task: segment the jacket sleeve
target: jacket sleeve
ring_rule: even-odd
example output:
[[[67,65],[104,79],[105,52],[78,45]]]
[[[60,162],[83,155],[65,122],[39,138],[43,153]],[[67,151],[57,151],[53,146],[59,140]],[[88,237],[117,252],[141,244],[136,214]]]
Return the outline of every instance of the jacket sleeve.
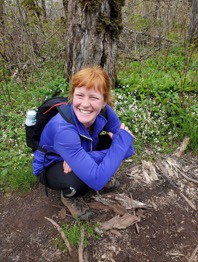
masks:
[[[114,134],[119,130],[121,123],[117,115],[112,108],[108,105],[107,106],[107,124],[106,124],[104,129],[105,131],[114,133]],[[88,152],[88,153],[95,161],[95,162],[99,164],[102,161],[108,150],[102,150],[100,151],[96,151]],[[131,145],[125,155],[124,159],[128,158],[134,154],[134,150],[132,145]]]
[[[108,150],[109,149],[105,149],[105,150],[98,151],[94,151],[88,152],[87,153],[97,164],[101,163],[106,154]]]
[[[107,119],[108,121],[106,125],[105,126],[104,130],[108,132],[112,132],[114,135],[120,128],[121,122],[114,110],[108,105],[106,106],[107,110]],[[134,154],[134,149],[132,143],[125,155],[124,159],[128,158]]]
[[[92,159],[98,164],[102,162],[103,159],[108,151],[108,149],[104,149],[106,150],[96,151],[87,152],[87,154],[89,154]],[[126,159],[130,157],[134,154],[134,149],[132,143],[131,145],[126,153],[124,157],[124,159]]]
[[[90,187],[96,190],[102,189],[106,183],[110,180],[120,165],[133,141],[133,137],[129,133],[122,129],[121,129],[113,136],[112,140],[112,144],[108,150],[102,161],[98,164],[81,146],[81,142],[78,134],[75,128],[71,126],[63,130],[64,129],[58,131],[55,137],[54,144],[54,148],[59,155],[67,162],[76,175]],[[69,139],[65,139],[66,136]]]
[[[104,149],[106,150],[97,151],[87,152],[88,155],[98,164],[100,164],[108,151],[108,149]],[[134,154],[134,149],[132,145],[131,145],[126,153],[124,157],[124,159],[126,159],[130,157]]]

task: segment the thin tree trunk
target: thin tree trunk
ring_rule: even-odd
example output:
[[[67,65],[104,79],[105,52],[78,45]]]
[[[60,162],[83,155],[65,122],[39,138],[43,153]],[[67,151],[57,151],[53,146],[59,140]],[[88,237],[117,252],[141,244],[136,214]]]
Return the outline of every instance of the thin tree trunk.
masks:
[[[198,0],[193,0],[192,3],[192,11],[190,21],[189,31],[188,38],[189,36],[189,41],[190,43],[194,43],[197,47],[198,45]]]
[[[46,21],[47,21],[47,16],[46,5],[45,0],[41,0],[42,9],[43,15],[43,20]]]
[[[35,66],[36,69],[37,67],[37,65],[36,65],[34,52],[33,43],[30,35],[26,26],[26,24],[24,20],[20,4],[19,0],[16,0],[16,2],[19,14],[19,20],[24,31],[26,35],[26,40],[29,46],[29,54],[30,54],[29,58],[34,66]]]
[[[121,8],[124,4],[124,1],[112,0],[94,1],[64,0],[63,2],[67,7],[67,11],[65,6],[67,17],[66,54],[65,69],[65,77],[69,80],[72,75],[83,67],[93,65],[99,65],[106,69],[111,78],[114,87],[116,74],[115,72],[115,68],[117,57],[117,45],[118,37],[122,29]]]
[[[3,34],[4,26],[4,11],[5,1],[4,0],[0,0],[0,33]]]
[[[1,53],[4,55],[5,49],[5,31],[4,16],[4,12],[5,2],[4,0],[0,0],[0,40],[3,44],[3,48],[1,49],[3,49]]]

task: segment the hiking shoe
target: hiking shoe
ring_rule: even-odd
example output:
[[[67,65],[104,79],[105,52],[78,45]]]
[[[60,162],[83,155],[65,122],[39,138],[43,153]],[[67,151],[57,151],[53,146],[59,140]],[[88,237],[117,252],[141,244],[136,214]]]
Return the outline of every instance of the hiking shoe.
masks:
[[[83,201],[82,197],[76,198],[67,198],[63,196],[63,192],[61,190],[61,200],[64,206],[66,206],[70,212],[73,218],[82,220],[86,220],[86,219],[90,218],[91,214],[91,210],[90,212],[88,205]]]
[[[117,189],[120,187],[120,182],[114,178],[112,178],[104,187],[104,189],[112,190]]]

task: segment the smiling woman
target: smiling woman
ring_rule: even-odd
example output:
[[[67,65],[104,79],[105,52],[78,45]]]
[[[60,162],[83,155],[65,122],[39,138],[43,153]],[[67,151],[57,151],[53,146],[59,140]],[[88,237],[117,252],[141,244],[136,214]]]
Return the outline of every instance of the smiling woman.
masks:
[[[73,108],[76,115],[79,121],[88,129],[89,129],[94,122],[97,116],[100,112],[106,105],[106,103],[104,100],[104,96],[98,90],[94,88],[92,89],[88,89],[88,91],[86,87],[76,87],[74,92],[73,99]]]
[[[34,159],[33,164],[34,174],[38,177],[40,182],[52,189],[61,191],[61,199],[64,205],[68,207],[72,215],[80,217],[84,214],[85,209],[80,210],[77,206],[74,208],[75,197],[79,197],[85,195],[90,189],[100,190],[108,183],[124,159],[131,156],[134,152],[132,144],[133,138],[129,130],[119,119],[111,106],[111,89],[109,77],[105,70],[99,67],[92,67],[83,69],[75,74],[72,79],[72,85],[70,91],[70,109],[72,120],[69,124],[59,113],[51,119],[45,127],[42,133],[39,145],[39,149],[34,153]],[[106,131],[107,135],[100,135],[101,131]],[[105,116],[100,112],[105,110]],[[54,153],[52,154],[44,153],[49,151]],[[79,198],[76,204],[80,203]]]

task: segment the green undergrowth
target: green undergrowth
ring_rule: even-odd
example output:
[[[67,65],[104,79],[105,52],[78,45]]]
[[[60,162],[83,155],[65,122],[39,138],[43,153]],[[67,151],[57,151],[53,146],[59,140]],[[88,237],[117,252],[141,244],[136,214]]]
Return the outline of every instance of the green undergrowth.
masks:
[[[0,85],[3,91],[1,95],[1,103],[2,107],[0,111],[1,124],[0,137],[0,156],[1,160],[0,179],[0,190],[2,191],[19,190],[20,192],[24,192],[30,189],[37,181],[34,175],[32,175],[32,169],[31,164],[33,156],[31,150],[26,146],[25,139],[25,130],[24,125],[27,109],[35,109],[46,99],[56,95],[67,95],[68,85],[62,76],[63,74],[63,66],[58,60],[55,64],[50,62],[43,64],[41,64],[39,70],[30,72],[26,78],[21,80],[19,75],[14,79],[10,79],[10,82],[2,81]]]
[[[198,57],[197,53],[193,51],[179,48],[172,51],[156,54],[156,56],[143,61],[133,62],[123,65],[119,65],[118,78],[118,87],[114,90],[115,100],[115,109],[123,122],[129,126],[135,137],[135,149],[136,153],[135,158],[141,158],[144,148],[148,147],[152,150],[154,154],[163,153],[171,153],[181,142],[185,136],[190,136],[190,143],[188,149],[192,150],[197,154],[197,135],[198,131],[197,102],[197,77],[196,72]],[[24,124],[26,111],[31,108],[35,109],[47,98],[57,95],[67,95],[69,85],[65,81],[63,77],[63,64],[58,61],[53,62],[46,62],[39,65],[39,70],[31,69],[24,79],[19,77],[5,79],[0,83],[0,87],[3,91],[1,94],[1,105],[0,115],[1,119],[0,148],[1,165],[0,176],[0,190],[5,192],[15,190],[23,192],[30,189],[36,182],[35,178],[32,174],[31,164],[33,156],[31,150],[26,147],[25,140],[25,133]]]
[[[90,239],[96,239],[100,240],[102,238],[101,237],[97,232],[96,234],[95,227],[96,229],[98,225],[97,224],[93,224],[88,221],[82,221],[78,220],[76,221],[68,224],[63,223],[61,226],[61,227],[71,246],[79,247],[81,240],[81,233],[83,228],[84,230],[84,238],[83,243],[84,247],[87,247],[89,244]],[[63,250],[66,248],[64,243],[63,243],[62,239],[58,238],[55,240],[57,248],[61,249],[59,250]]]
[[[144,61],[134,62],[124,65],[118,74],[118,89],[115,93],[116,99],[115,105],[120,119],[129,126],[136,138],[135,145],[139,156],[144,147],[150,147],[155,154],[165,152],[172,153],[175,148],[186,136],[190,137],[190,142],[188,148],[196,152],[198,151],[198,106],[197,87],[198,83],[197,75],[198,55],[194,49],[180,49],[178,48],[169,53],[163,53],[157,54],[155,58],[150,58]]]

